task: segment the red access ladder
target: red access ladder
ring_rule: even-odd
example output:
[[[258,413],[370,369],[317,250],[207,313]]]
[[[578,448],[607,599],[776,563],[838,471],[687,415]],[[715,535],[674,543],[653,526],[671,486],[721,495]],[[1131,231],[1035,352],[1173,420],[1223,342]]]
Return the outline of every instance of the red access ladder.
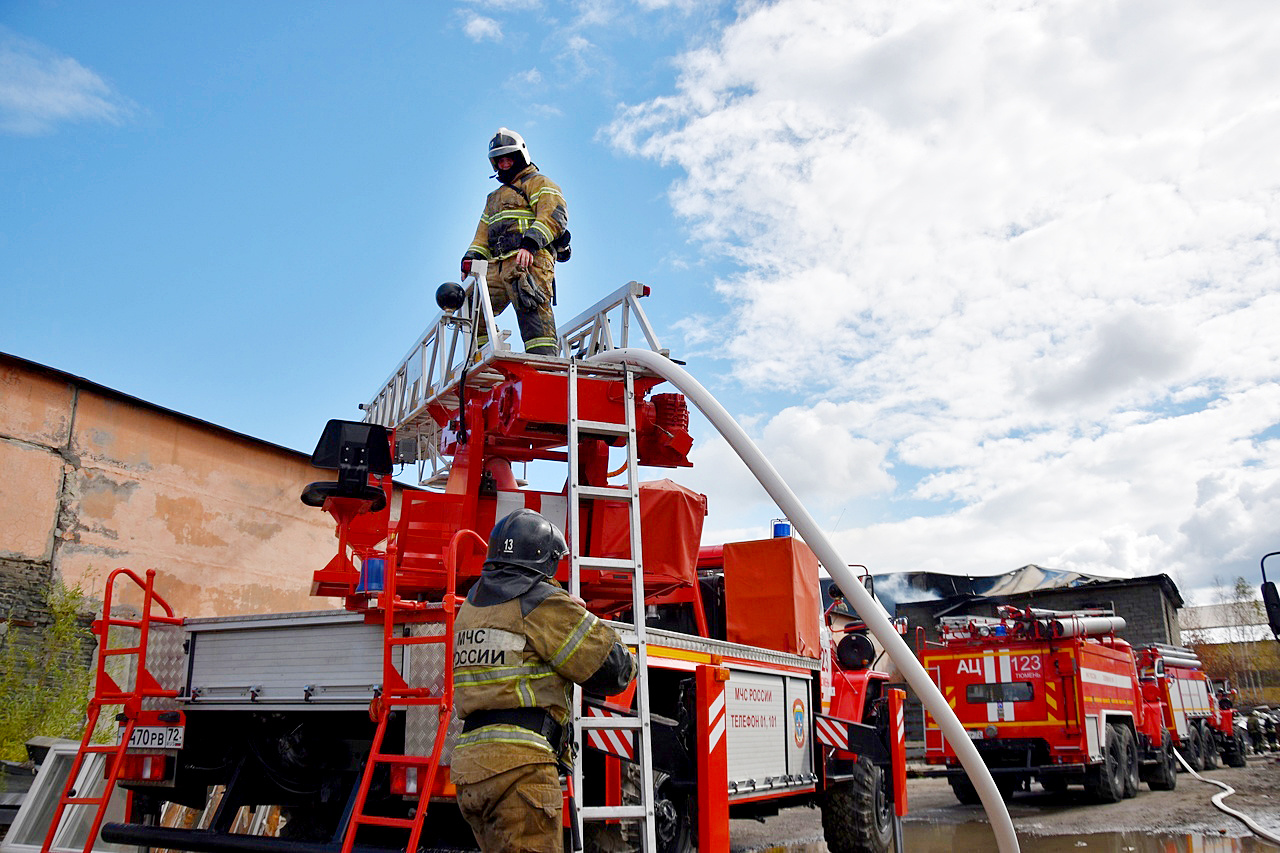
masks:
[[[94,622],[93,630],[99,639],[94,695],[87,708],[88,724],[41,848],[41,853],[49,853],[63,817],[69,806],[93,806],[97,809],[82,851],[90,853],[102,824],[132,735],[137,725],[161,724],[168,725],[186,723],[181,711],[143,710],[143,700],[177,697],[179,691],[163,689],[147,667],[147,651],[152,623],[181,626],[184,619],[175,616],[167,603],[154,592],[154,570],[147,570],[145,581],[130,569],[118,568],[108,578],[104,595],[103,618]],[[138,620],[112,617],[112,600],[116,579],[121,576],[128,578],[143,589],[143,605]],[[106,781],[99,796],[79,796],[74,787],[88,757],[95,754],[109,755]],[[122,706],[122,711],[116,718],[124,724],[117,744],[95,744],[91,743],[103,706]],[[108,659],[117,656],[137,657],[132,689],[122,689],[107,671]],[[110,647],[111,629],[116,627],[137,629],[140,637],[136,646]],[[163,609],[163,615],[152,612],[155,605]]]
[[[396,577],[399,571],[400,553],[396,544],[388,548],[385,588],[380,598],[383,615],[383,689],[370,705],[370,714],[377,722],[377,727],[344,837],[342,853],[352,853],[360,826],[377,826],[409,830],[406,851],[417,850],[453,712],[453,687],[454,619],[463,598],[456,595],[456,576],[460,547],[465,539],[472,539],[483,551],[487,546],[485,540],[472,530],[461,530],[454,535],[444,553],[446,587],[441,602],[419,602],[400,599],[396,593]],[[437,728],[430,756],[382,752],[382,747],[392,710],[412,706],[435,706],[438,710]],[[368,795],[375,772],[379,766],[404,769],[407,778],[416,778],[418,801],[412,818],[391,817],[369,814],[366,809]],[[438,694],[425,687],[411,687],[395,661],[394,648],[441,643],[444,647],[442,690]],[[443,633],[418,636],[396,636],[396,628],[406,623],[434,623],[443,625]]]

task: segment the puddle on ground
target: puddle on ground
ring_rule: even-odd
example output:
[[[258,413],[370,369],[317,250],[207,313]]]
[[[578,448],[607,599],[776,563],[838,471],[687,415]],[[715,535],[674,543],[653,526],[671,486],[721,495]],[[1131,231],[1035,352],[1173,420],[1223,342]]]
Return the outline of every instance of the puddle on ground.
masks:
[[[1091,853],[1248,853],[1274,851],[1274,847],[1251,836],[1237,837],[1185,833],[1165,834],[1149,834],[1134,832],[1111,832],[1086,835],[1047,837],[1018,834],[1021,849],[1044,853],[1076,853],[1087,850]],[[904,826],[904,849],[910,853],[972,853],[996,849],[991,828],[986,824],[928,825],[907,822]]]

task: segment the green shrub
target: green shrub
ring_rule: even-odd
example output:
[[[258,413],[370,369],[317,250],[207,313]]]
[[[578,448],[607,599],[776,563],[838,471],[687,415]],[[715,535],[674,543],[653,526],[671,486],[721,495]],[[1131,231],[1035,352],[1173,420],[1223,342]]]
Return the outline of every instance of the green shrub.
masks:
[[[80,739],[85,723],[86,708],[92,693],[94,670],[88,650],[92,648],[93,636],[84,613],[88,601],[80,586],[68,587],[56,580],[48,590],[48,623],[19,632],[12,618],[8,618],[0,652],[0,759],[19,761],[26,760],[25,742],[36,735]]]

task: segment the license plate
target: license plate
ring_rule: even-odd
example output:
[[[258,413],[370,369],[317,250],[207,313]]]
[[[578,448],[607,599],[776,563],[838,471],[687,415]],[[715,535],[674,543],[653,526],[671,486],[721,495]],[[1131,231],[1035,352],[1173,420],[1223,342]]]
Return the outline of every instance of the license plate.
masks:
[[[135,726],[130,736],[128,747],[146,749],[181,749],[184,744],[184,726]]]
[[[982,730],[967,730],[967,733],[971,740],[978,741],[983,739],[983,734]]]

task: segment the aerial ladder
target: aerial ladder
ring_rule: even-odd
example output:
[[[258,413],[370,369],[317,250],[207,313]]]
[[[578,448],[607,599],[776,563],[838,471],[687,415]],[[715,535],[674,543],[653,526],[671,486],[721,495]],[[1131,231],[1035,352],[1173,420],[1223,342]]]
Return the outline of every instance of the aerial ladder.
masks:
[[[486,263],[475,260],[465,286],[443,285],[436,297],[445,313],[417,341],[366,408],[367,421],[394,429],[399,460],[416,462],[420,483],[444,489],[446,495],[495,494],[494,518],[459,507],[458,524],[468,530],[486,529],[517,505],[512,462],[560,461],[568,464],[564,499],[543,493],[537,509],[565,530],[570,548],[568,589],[573,596],[582,596],[584,571],[595,579],[610,578],[607,607],[630,610],[633,628],[628,637],[639,663],[632,713],[583,713],[581,690],[575,688],[573,719],[575,738],[574,761],[566,782],[571,792],[582,791],[584,742],[595,733],[628,741],[637,768],[634,802],[570,808],[574,835],[581,839],[584,822],[615,821],[638,824],[642,850],[657,851],[645,620],[647,598],[641,538],[639,464],[685,464],[687,418],[667,419],[643,397],[661,379],[633,366],[591,363],[585,358],[642,340],[651,351],[666,356],[639,302],[649,289],[633,281],[561,327],[559,358],[512,352],[507,332],[497,327],[484,280]],[[591,535],[580,520],[596,518],[606,505],[625,516],[626,544],[619,555],[602,556],[587,543]],[[536,394],[565,415],[547,414],[546,421],[564,423],[562,435],[528,436],[515,414],[517,393],[525,404]],[[510,424],[479,424],[473,402],[495,392],[512,403],[501,410],[512,414]],[[397,537],[401,568],[413,566],[413,536]],[[481,319],[496,332],[480,345],[474,330]],[[620,468],[608,473],[610,446],[622,449]],[[605,386],[622,389],[622,400],[606,400],[601,392]],[[608,476],[625,473],[624,485],[608,485]],[[637,410],[646,412],[655,411],[638,429]],[[595,583],[592,604],[599,606],[600,583]],[[681,595],[696,600],[696,586]],[[439,755],[427,765],[433,774]]]

